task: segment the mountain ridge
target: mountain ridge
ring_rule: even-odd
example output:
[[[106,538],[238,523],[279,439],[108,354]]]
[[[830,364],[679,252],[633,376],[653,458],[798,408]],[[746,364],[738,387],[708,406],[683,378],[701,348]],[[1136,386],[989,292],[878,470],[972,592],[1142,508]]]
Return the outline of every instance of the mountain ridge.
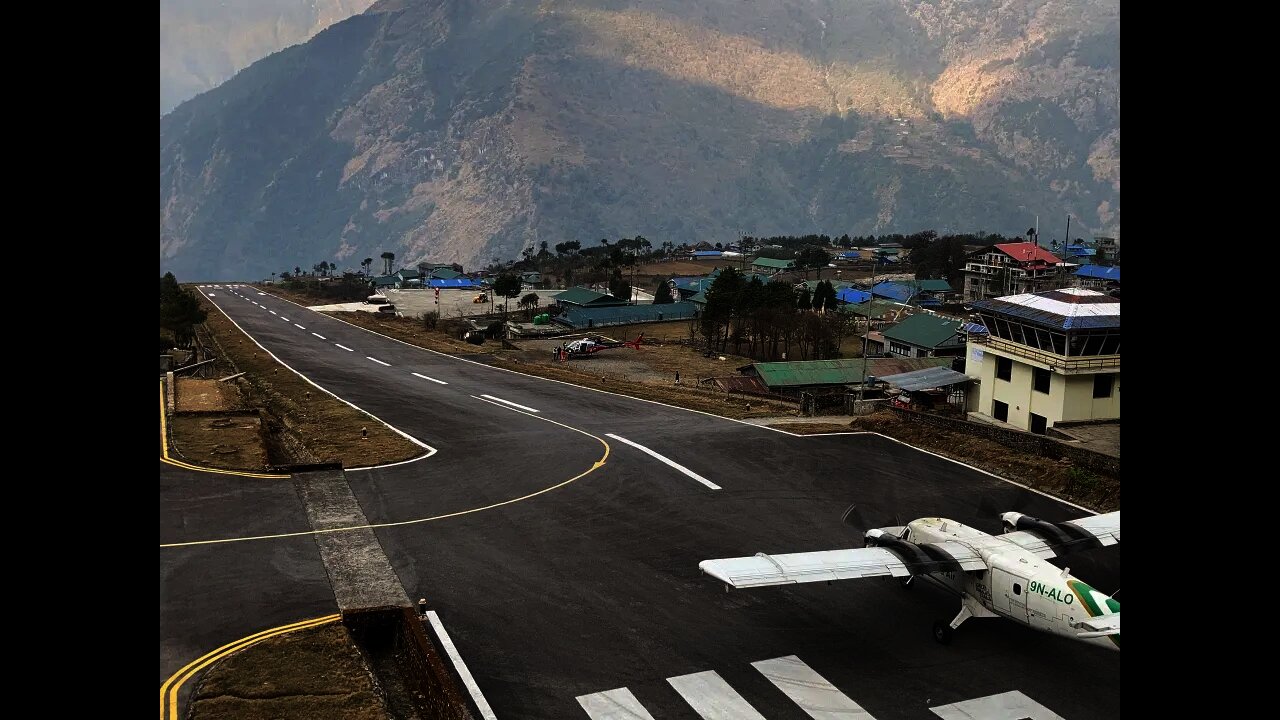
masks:
[[[1118,2],[911,3],[883,0],[851,5],[767,0],[750,13],[728,0],[516,3],[401,0],[382,3],[262,62],[161,120],[161,265],[186,275],[251,276],[324,259],[351,266],[389,249],[405,261],[458,261],[469,267],[515,256],[531,244],[635,235],[677,242],[790,233],[866,234],[925,229],[1020,232],[1035,221],[1071,212],[1074,227],[1115,235],[1119,226],[1118,56],[1095,38],[1118,37]]]

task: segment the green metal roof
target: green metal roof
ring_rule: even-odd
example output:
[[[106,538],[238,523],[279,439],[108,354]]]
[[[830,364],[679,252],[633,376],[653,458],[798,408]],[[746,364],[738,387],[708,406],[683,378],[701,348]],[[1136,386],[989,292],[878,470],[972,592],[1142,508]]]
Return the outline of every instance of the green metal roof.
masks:
[[[397,272],[403,279],[407,280],[420,277],[420,272],[415,268],[403,268]]]
[[[706,292],[707,291],[703,290],[692,296],[687,300],[696,304],[706,305],[707,301]]]
[[[787,260],[771,258],[757,258],[750,263],[753,267],[757,266],[781,269],[788,269],[794,266],[795,260]]]
[[[445,267],[438,267],[429,272],[429,277],[433,279],[454,279],[462,276],[462,274],[455,271],[451,268]]]
[[[556,302],[567,303],[582,306],[601,306],[624,305],[626,301],[608,294],[600,293],[582,287],[572,287],[552,297]]]
[[[884,332],[884,337],[888,340],[895,340],[918,347],[935,348],[940,346],[962,344],[957,338],[957,334],[962,324],[961,321],[925,314],[916,314],[905,319]]]
[[[925,279],[923,280],[915,280],[914,283],[918,290],[925,292],[951,292],[952,288],[946,280],[942,279]]]
[[[771,388],[823,385],[840,385],[862,383],[864,362],[862,358],[789,362],[755,363],[753,367],[765,385]],[[950,367],[952,358],[881,359],[869,358],[865,361],[869,375],[876,376],[884,374],[878,370],[898,371],[905,366],[915,369],[943,366]]]
[[[846,304],[839,307],[840,311],[849,313],[865,317],[869,315],[874,318],[878,318],[887,313],[890,313],[910,307],[901,303],[885,300],[873,300],[869,303]]]

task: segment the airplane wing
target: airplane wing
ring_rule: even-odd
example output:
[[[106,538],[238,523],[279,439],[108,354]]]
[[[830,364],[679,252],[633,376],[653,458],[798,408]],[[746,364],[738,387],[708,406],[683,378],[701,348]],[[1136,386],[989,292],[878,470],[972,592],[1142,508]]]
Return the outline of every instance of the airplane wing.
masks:
[[[1078,636],[1083,638],[1100,637],[1120,634],[1120,613],[1116,613],[1087,619],[1073,624],[1076,629],[1080,630]]]
[[[1008,525],[1015,526],[1019,530],[998,536],[1003,540],[1016,544],[1043,559],[1076,551],[1118,544],[1120,540],[1120,510],[1109,513],[1085,517],[1069,522],[1051,523],[1017,513],[1004,513],[1003,518]]]
[[[986,570],[988,565],[974,552],[960,543],[946,542],[919,546],[928,550],[905,560],[884,547],[874,547],[773,555],[762,553],[750,557],[728,558],[702,561],[699,566],[704,572],[736,588],[741,588],[886,576],[901,577],[932,572]]]

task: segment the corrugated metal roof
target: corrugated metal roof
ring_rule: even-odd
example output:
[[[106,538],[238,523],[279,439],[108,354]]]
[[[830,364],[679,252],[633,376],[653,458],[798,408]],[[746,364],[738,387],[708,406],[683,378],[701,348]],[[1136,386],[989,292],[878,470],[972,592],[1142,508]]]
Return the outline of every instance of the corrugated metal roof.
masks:
[[[718,250],[710,250],[706,251],[696,251],[692,254],[697,257],[719,257],[722,255],[722,251]]]
[[[622,305],[625,301],[608,294],[602,293],[579,287],[572,287],[556,295],[552,299],[559,303],[567,303],[582,306],[592,305],[599,306]]]
[[[789,362],[756,363],[752,366],[763,382],[771,388],[825,385],[842,385],[862,383],[864,362],[862,358]],[[903,372],[930,367],[950,366],[951,358],[869,358],[865,361],[868,375],[879,377],[886,373]]]
[[[1112,280],[1116,282],[1120,282],[1120,267],[1089,266],[1084,266],[1075,272],[1075,276]]]
[[[836,295],[837,299],[846,303],[857,304],[865,302],[871,299],[871,294],[864,291],[858,290],[851,287],[838,291]]]
[[[675,289],[685,290],[700,291],[709,288],[714,279],[709,277],[703,277],[696,276],[692,277],[681,277],[673,278],[671,282],[674,283]]]
[[[720,377],[710,378],[719,389],[724,391],[749,392],[763,394],[769,394],[769,389],[761,381],[759,377],[753,376],[726,376]]]
[[[455,271],[451,268],[444,267],[446,268],[434,268],[429,274],[429,279],[455,279],[461,276],[462,274]]]
[[[900,303],[884,300],[871,300],[870,304],[866,302],[841,306],[839,310],[865,317],[869,315],[873,318],[878,318],[909,310],[910,306]]]
[[[905,391],[915,391],[948,386],[965,382],[973,379],[962,373],[941,366],[898,374],[878,378]]]
[[[975,310],[1005,315],[1055,329],[1120,328],[1120,300],[1096,291],[1077,288],[1066,288],[1037,293],[1014,295],[972,303]]]
[[[872,294],[881,297],[892,299],[901,302],[909,302],[911,298],[915,296],[918,291],[909,284],[901,282],[882,282],[875,285],[871,290]]]
[[[674,303],[595,307],[566,306],[563,314],[555,319],[574,328],[599,327],[637,323],[687,319],[695,316],[696,308],[692,302],[684,301]]]
[[[909,317],[885,331],[884,335],[886,339],[895,340],[919,347],[930,348],[963,344],[957,334],[962,322],[928,314],[917,314]]]
[[[432,288],[470,288],[481,287],[482,283],[472,279],[459,277],[450,279],[430,279],[427,284]]]
[[[1011,243],[998,244],[993,246],[1019,262],[1037,262],[1055,265],[1061,260],[1037,244],[1029,242]]]
[[[915,281],[915,285],[922,291],[927,292],[952,292],[953,290],[948,281],[944,279],[924,279]]]
[[[752,266],[757,266],[781,269],[787,269],[794,266],[794,260],[788,260],[769,258],[758,258],[752,261]]]

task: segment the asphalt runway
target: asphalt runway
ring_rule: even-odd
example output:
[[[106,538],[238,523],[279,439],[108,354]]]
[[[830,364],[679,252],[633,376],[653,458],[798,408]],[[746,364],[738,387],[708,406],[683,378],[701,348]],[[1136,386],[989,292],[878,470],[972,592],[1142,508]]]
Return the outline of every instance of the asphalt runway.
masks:
[[[438,451],[426,459],[390,467],[346,472],[353,491],[370,523],[405,523],[375,530],[408,596],[426,598],[442,621],[498,718],[640,717],[636,705],[653,718],[739,717],[806,718],[817,697],[829,709],[858,706],[875,718],[995,717],[1119,717],[1120,654],[1044,634],[1001,619],[970,619],[947,647],[932,642],[931,623],[956,615],[958,602],[925,583],[905,590],[889,578],[731,591],[698,571],[698,561],[730,556],[860,547],[861,531],[840,522],[843,509],[856,502],[869,525],[895,525],[923,516],[944,516],[997,534],[1000,511],[1015,510],[1058,522],[1090,514],[969,468],[872,434],[800,437],[708,415],[535,378],[406,346],[245,286],[201,288],[231,319],[282,361],[316,383]],[[311,546],[289,537],[162,550],[162,662],[186,662],[216,646],[231,611],[252,630],[333,611],[323,606],[324,570]],[[162,525],[162,536],[194,540],[289,532],[307,519],[286,481],[275,491],[167,479],[162,467],[162,509],[181,507],[183,526]],[[1119,546],[1067,557],[1073,574],[1108,593],[1120,588]],[[167,569],[190,551],[203,576]],[[234,509],[251,504],[257,525]],[[632,445],[642,446],[682,467],[673,467]],[[273,588],[246,600],[248,586]]]

